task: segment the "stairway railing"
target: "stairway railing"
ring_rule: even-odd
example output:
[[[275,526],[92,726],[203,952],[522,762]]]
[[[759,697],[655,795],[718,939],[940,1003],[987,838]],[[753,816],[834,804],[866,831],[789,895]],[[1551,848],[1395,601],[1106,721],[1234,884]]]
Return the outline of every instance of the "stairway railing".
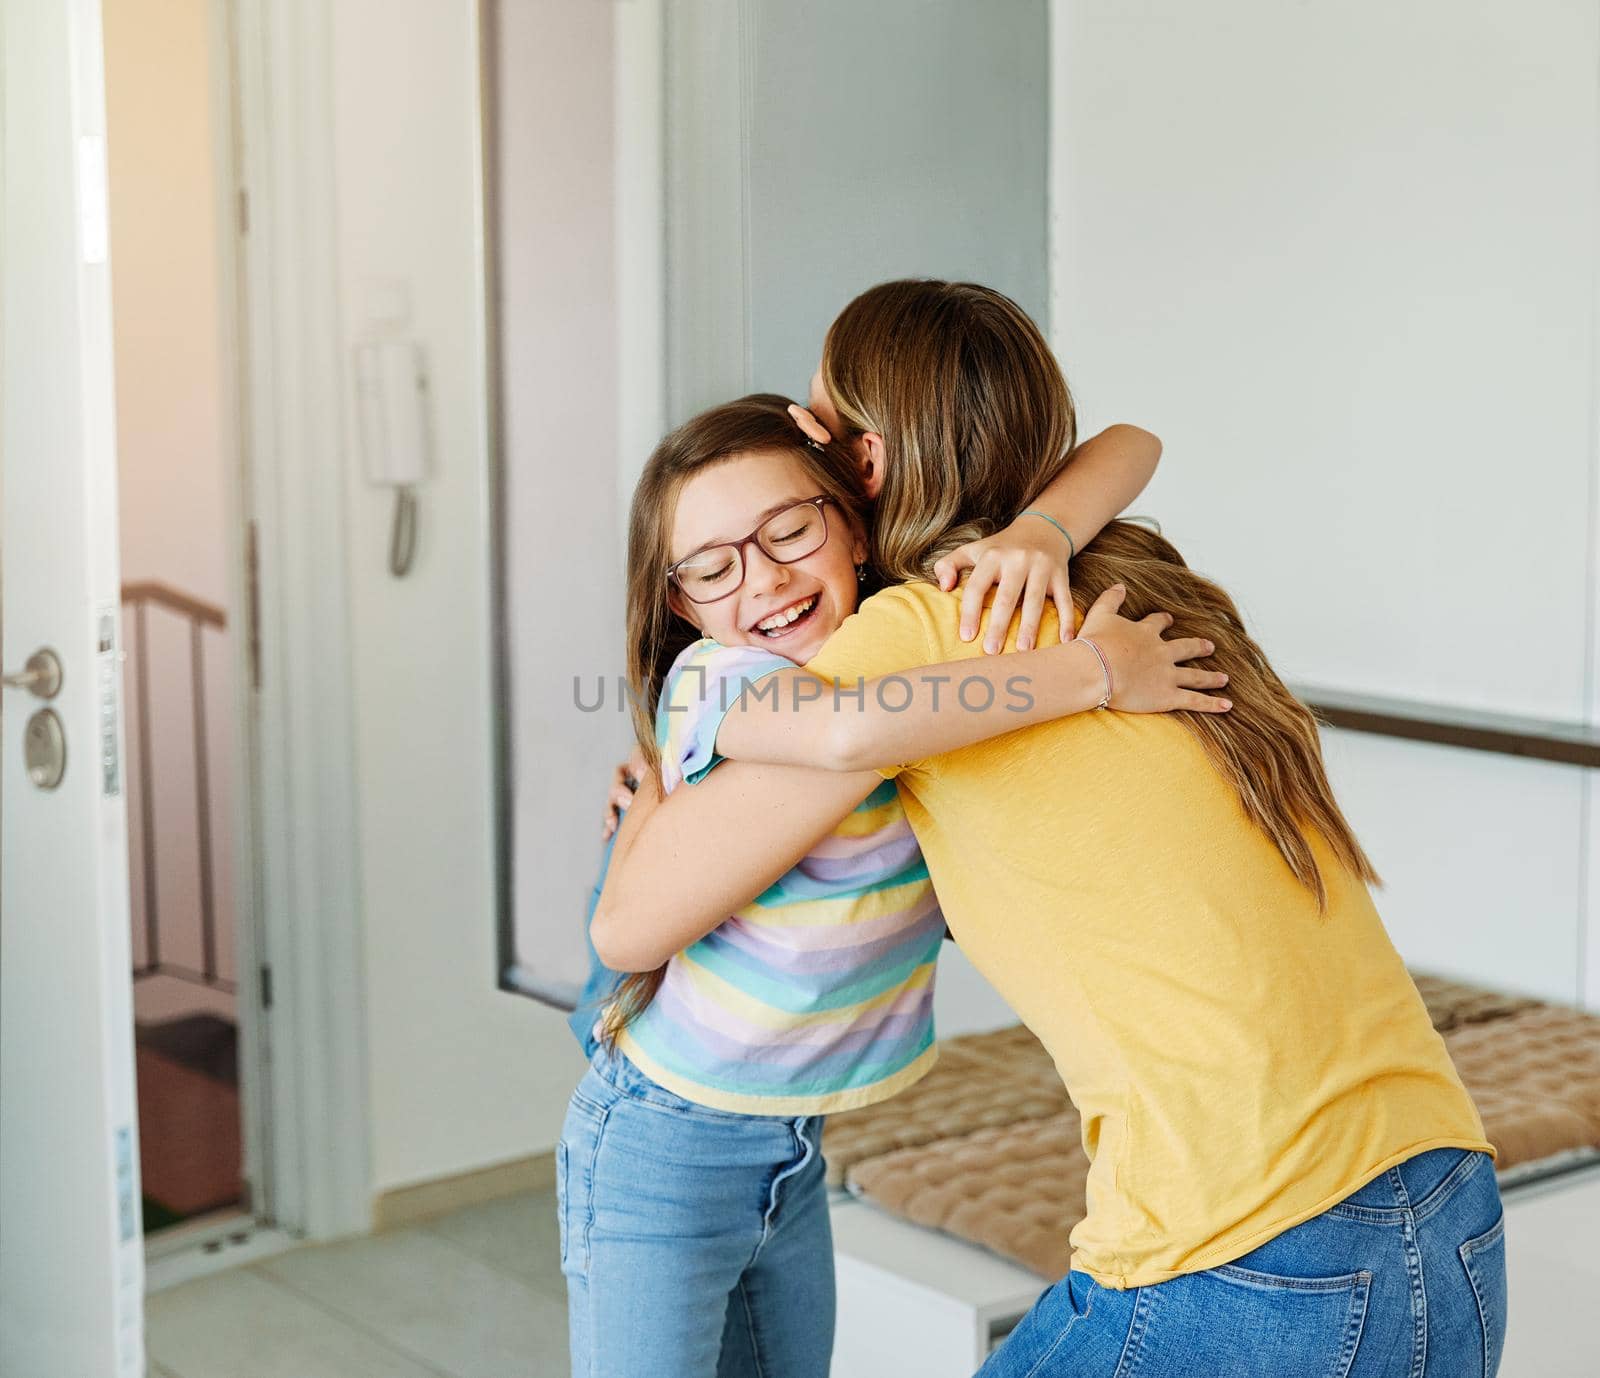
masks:
[[[124,583],[121,602],[133,614],[136,632],[132,651],[137,706],[136,723],[139,768],[136,801],[140,819],[144,922],[146,949],[144,964],[133,968],[135,981],[162,974],[228,993],[236,993],[236,983],[219,975],[216,880],[213,853],[211,779],[206,711],[204,636],[206,629],[226,630],[225,611],[156,580]],[[202,963],[201,971],[163,959],[159,877],[157,867],[158,845],[154,787],[155,763],[151,747],[150,648],[147,613],[152,605],[187,621],[191,688],[194,777],[201,919]]]

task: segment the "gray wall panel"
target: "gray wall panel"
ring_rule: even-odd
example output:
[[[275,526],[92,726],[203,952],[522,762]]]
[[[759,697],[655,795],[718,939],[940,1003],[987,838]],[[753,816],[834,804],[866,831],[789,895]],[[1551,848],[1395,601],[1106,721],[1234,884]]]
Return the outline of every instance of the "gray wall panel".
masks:
[[[674,420],[750,387],[803,393],[829,322],[853,295],[894,276],[938,276],[982,281],[1006,291],[1043,322],[1048,305],[1048,7],[1044,0],[875,0],[870,4],[839,0],[687,0],[668,15],[668,316],[670,403]]]

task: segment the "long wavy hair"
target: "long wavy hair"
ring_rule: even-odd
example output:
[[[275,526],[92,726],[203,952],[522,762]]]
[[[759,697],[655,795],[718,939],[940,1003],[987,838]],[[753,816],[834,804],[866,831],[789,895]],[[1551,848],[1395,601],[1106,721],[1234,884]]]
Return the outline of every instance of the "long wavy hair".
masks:
[[[809,443],[787,411],[791,399],[773,394],[754,394],[704,411],[665,436],[648,459],[635,489],[630,517],[626,611],[627,671],[633,727],[642,754],[659,779],[661,757],[656,735],[656,711],[666,676],[680,652],[703,634],[671,607],[666,571],[671,563],[671,537],[679,498],[688,479],[711,466],[753,454],[793,455],[805,468],[819,493],[828,496],[854,532],[863,531],[865,499],[860,472],[847,449],[837,443],[822,448]],[[650,1005],[659,989],[666,966],[652,972],[629,974],[617,985],[601,1030],[608,1043]]]
[[[975,284],[906,279],[874,287],[853,300],[833,323],[824,344],[820,376],[853,441],[868,430],[882,436],[887,459],[872,531],[872,550],[882,578],[893,583],[929,578],[939,556],[970,540],[992,534],[1011,522],[1068,463],[1076,432],[1071,396],[1056,360],[1034,322],[1009,297]],[[1116,520],[1072,561],[1072,599],[1081,613],[1113,583],[1126,585],[1125,616],[1136,619],[1161,609],[1174,616],[1173,636],[1208,638],[1217,650],[1201,664],[1227,673],[1232,710],[1224,715],[1185,713],[1181,719],[1237,794],[1247,816],[1269,836],[1291,871],[1326,910],[1328,891],[1307,835],[1320,834],[1344,868],[1371,884],[1379,878],[1335,800],[1324,767],[1316,721],[1278,677],[1224,589],[1190,569],[1172,543],[1142,526]]]

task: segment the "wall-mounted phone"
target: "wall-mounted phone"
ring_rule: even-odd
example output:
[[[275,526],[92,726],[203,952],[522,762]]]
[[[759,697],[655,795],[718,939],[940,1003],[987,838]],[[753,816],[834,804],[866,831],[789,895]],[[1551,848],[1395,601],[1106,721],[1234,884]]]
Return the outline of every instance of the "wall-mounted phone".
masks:
[[[417,501],[415,487],[427,477],[432,445],[428,380],[423,350],[415,340],[381,339],[359,342],[355,347],[355,374],[359,436],[369,483],[395,488],[396,497],[389,555],[390,573],[399,578],[408,573],[414,560],[417,537]]]

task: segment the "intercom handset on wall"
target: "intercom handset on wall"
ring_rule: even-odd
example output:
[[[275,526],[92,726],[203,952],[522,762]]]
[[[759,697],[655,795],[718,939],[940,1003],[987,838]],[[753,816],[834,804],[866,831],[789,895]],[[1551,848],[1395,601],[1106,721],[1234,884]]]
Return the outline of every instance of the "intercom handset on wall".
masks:
[[[396,488],[396,499],[389,560],[391,574],[402,578],[411,568],[416,549],[417,507],[415,487],[426,478],[432,444],[427,370],[421,345],[411,339],[387,339],[359,342],[354,349],[359,434],[369,483]]]

